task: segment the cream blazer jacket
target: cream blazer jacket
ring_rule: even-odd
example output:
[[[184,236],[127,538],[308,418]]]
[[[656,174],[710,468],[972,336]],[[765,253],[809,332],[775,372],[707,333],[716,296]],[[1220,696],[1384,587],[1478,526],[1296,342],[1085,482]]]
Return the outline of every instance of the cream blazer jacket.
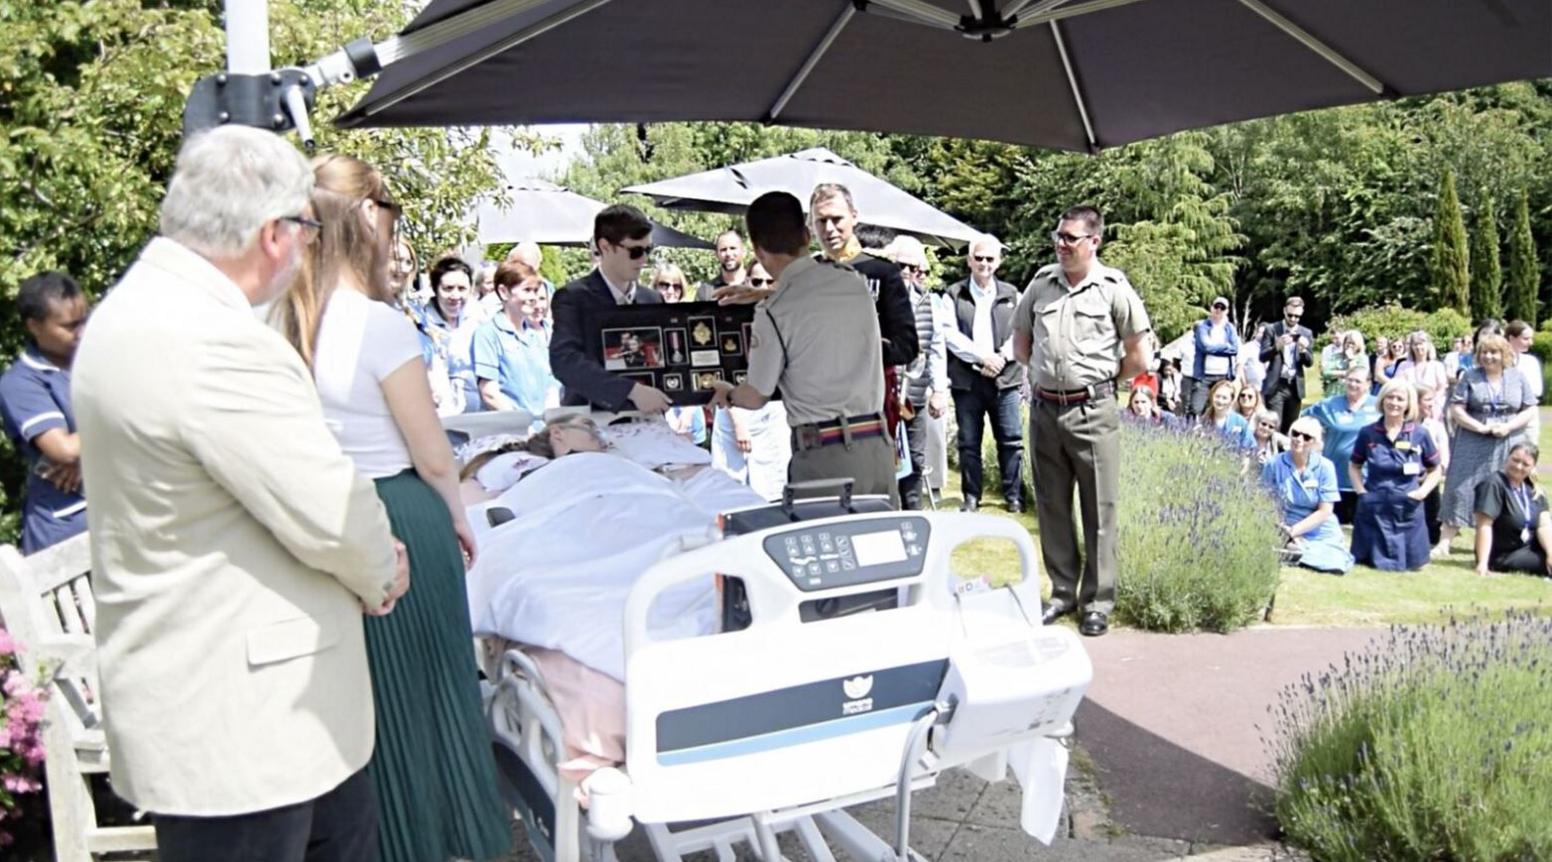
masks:
[[[101,695],[115,791],[146,811],[163,814],[221,816],[269,809],[322,796],[365,765],[375,744],[372,693],[364,646],[362,602],[380,605],[393,578],[394,554],[388,520],[371,481],[361,478],[326,427],[310,373],[291,346],[259,320],[238,287],[206,260],[168,238],[155,239],[90,318],[72,370],[89,512]]]

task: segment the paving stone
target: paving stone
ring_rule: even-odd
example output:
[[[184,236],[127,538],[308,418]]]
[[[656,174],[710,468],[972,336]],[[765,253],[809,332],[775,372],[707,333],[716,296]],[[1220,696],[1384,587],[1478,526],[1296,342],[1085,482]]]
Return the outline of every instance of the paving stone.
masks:
[[[1015,862],[1019,860],[1037,860],[1041,862],[1153,862],[1178,858],[1178,854],[1167,853],[1150,846],[1136,846],[1106,841],[1089,841],[1060,838],[1047,847],[1019,830],[985,827],[967,824],[955,837],[945,854],[937,862]]]

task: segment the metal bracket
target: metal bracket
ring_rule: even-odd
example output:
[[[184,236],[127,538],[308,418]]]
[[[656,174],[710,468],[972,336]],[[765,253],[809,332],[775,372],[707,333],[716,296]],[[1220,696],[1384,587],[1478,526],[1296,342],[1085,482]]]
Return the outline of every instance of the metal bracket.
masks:
[[[296,127],[310,148],[312,135],[307,112],[314,103],[316,88],[312,79],[303,70],[291,68],[258,74],[238,74],[223,72],[200,79],[195,85],[185,106],[182,131],[185,138],[221,125],[236,124],[272,130],[279,133]]]

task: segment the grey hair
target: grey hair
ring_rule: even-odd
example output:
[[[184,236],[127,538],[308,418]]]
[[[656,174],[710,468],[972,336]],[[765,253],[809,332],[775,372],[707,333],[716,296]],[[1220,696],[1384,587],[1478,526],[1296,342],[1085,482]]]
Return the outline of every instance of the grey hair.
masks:
[[[160,211],[160,232],[208,259],[236,258],[250,246],[265,223],[281,217],[302,215],[315,185],[312,167],[296,148],[273,132],[239,126],[223,126],[194,136],[181,150]]]
[[[989,233],[982,233],[973,238],[967,248],[967,255],[973,255],[977,247],[985,245],[992,245],[1000,257],[1006,247],[996,236]]]
[[[899,264],[902,257],[908,257],[913,260],[920,260],[925,264],[927,260],[924,245],[915,237],[903,234],[895,237],[885,249],[885,256]]]

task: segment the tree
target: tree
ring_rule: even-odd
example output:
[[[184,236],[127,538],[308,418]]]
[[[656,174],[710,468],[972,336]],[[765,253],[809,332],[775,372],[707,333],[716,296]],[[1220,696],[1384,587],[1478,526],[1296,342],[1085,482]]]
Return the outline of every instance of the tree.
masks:
[[[1509,315],[1514,318],[1527,321],[1535,325],[1538,321],[1538,304],[1540,273],[1535,244],[1532,234],[1527,193],[1522,190],[1517,197],[1513,224],[1508,241],[1508,281],[1507,290]]]
[[[1473,315],[1478,320],[1501,317],[1503,312],[1502,289],[1502,278],[1496,208],[1492,196],[1484,196],[1473,223],[1470,252],[1471,279],[1470,296]]]
[[[1456,191],[1454,171],[1446,169],[1443,176],[1434,222],[1434,242],[1431,261],[1430,274],[1439,296],[1462,314],[1470,314],[1470,301],[1469,260],[1465,227]]]

